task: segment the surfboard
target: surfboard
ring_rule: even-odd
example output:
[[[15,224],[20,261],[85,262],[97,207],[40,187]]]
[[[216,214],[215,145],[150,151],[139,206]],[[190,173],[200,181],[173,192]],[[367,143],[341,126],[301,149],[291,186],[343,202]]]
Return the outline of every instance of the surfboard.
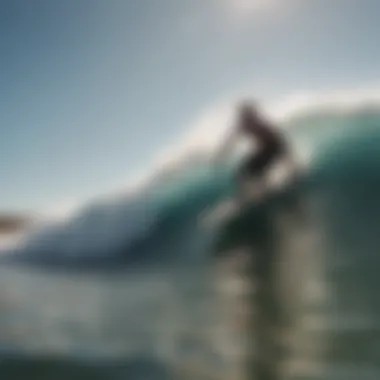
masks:
[[[278,165],[270,171],[266,177],[254,178],[248,178],[244,185],[243,194],[244,192],[244,199],[237,197],[232,197],[224,199],[215,206],[202,215],[201,222],[206,228],[218,228],[220,227],[231,219],[238,218],[240,213],[244,214],[244,210],[254,207],[255,205],[264,201],[268,198],[292,185],[297,179],[299,175],[295,175],[294,172],[286,168],[281,167],[281,165]]]
[[[284,207],[294,208],[292,205],[299,201],[299,185],[302,175],[294,176],[290,175],[282,178],[282,181],[261,183],[253,181],[247,187],[249,196],[242,202],[238,199],[232,197],[221,202],[203,218],[203,222],[205,227],[214,231],[216,236],[215,251],[220,253],[226,251],[247,246],[251,246],[271,238],[270,237],[273,221],[281,212]]]

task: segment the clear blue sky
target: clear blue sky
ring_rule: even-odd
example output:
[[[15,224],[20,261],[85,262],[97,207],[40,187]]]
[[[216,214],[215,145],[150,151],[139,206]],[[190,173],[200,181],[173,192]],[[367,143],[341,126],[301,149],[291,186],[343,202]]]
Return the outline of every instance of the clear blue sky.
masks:
[[[83,198],[98,194],[149,164],[158,150],[174,139],[197,114],[215,102],[241,88],[251,88],[258,97],[268,99],[300,89],[320,90],[367,84],[380,79],[380,51],[378,47],[380,2],[375,0],[277,0],[282,4],[263,11],[253,5],[244,16],[236,0],[0,0],[0,130],[0,211],[34,210],[65,198]],[[250,0],[257,3],[270,0]]]

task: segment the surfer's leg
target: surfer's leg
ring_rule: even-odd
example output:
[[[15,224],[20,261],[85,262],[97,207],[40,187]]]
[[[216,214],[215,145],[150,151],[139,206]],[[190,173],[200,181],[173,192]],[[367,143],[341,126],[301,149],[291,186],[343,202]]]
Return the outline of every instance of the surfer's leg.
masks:
[[[245,161],[242,167],[238,181],[239,183],[239,193],[245,198],[255,197],[255,193],[259,195],[265,193],[267,185],[268,174],[271,168],[281,157],[282,152],[281,148],[275,144],[269,144],[264,146],[257,152],[249,157],[247,161]],[[252,186],[246,186],[250,184]]]
[[[252,158],[253,157],[249,157],[241,166],[238,171],[236,177],[237,196],[239,204],[240,203],[244,203],[247,197],[247,185],[251,177],[250,169]]]
[[[249,164],[248,170],[251,176],[261,176],[265,175],[277,157],[277,150],[275,146],[268,145],[264,147],[256,154],[251,157]]]
[[[268,167],[272,160],[272,157],[266,149],[263,149],[258,152],[252,155],[243,163],[238,172],[236,180],[237,184],[237,191],[239,200],[243,202],[248,199],[256,191],[260,191],[259,187],[265,186],[265,175]],[[252,182],[255,187],[253,190],[252,186]]]

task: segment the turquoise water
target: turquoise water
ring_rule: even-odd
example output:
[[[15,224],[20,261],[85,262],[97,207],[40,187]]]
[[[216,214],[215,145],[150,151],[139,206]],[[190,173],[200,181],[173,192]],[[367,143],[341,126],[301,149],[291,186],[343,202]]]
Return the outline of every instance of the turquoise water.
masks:
[[[5,355],[14,354],[13,359],[4,360],[0,368],[6,378],[19,378],[23,362],[29,372],[35,370],[38,378],[59,379],[60,363],[64,363],[72,378],[85,378],[82,371],[105,373],[109,379],[161,378],[223,378],[222,374],[244,367],[244,338],[253,327],[239,322],[239,308],[250,300],[242,296],[243,292],[230,296],[214,288],[217,283],[228,283],[235,273],[232,264],[227,264],[227,270],[215,278],[214,273],[226,259],[216,258],[221,251],[233,251],[242,240],[250,246],[259,240],[256,256],[264,253],[259,249],[265,246],[276,260],[276,280],[284,319],[273,322],[276,339],[287,347],[281,359],[280,379],[373,379],[380,374],[380,356],[378,287],[380,204],[380,112],[372,107],[343,115],[330,112],[307,114],[290,122],[289,136],[297,148],[306,146],[312,157],[310,170],[299,185],[280,196],[247,211],[247,216],[231,229],[206,230],[197,222],[203,212],[234,191],[231,170],[215,171],[207,165],[188,169],[179,179],[159,181],[144,194],[99,204],[95,202],[69,223],[35,233],[25,247],[10,253],[14,264],[1,267],[0,322],[0,347]],[[136,364],[145,360],[153,369],[148,375]],[[47,353],[54,354],[55,362],[46,362]],[[237,271],[240,277],[247,276],[245,271]]]

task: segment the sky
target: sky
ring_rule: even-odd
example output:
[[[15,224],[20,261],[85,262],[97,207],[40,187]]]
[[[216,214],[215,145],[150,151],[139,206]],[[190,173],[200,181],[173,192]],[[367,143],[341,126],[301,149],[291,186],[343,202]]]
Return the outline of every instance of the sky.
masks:
[[[380,79],[380,51],[378,47],[380,2],[375,0],[74,0],[0,0],[0,129],[0,212],[28,212],[90,197],[126,183],[152,165],[158,153],[167,147],[175,147],[177,141],[219,102],[245,92],[265,103],[299,91],[323,91],[369,85]],[[207,127],[204,122],[201,126],[205,135]]]

